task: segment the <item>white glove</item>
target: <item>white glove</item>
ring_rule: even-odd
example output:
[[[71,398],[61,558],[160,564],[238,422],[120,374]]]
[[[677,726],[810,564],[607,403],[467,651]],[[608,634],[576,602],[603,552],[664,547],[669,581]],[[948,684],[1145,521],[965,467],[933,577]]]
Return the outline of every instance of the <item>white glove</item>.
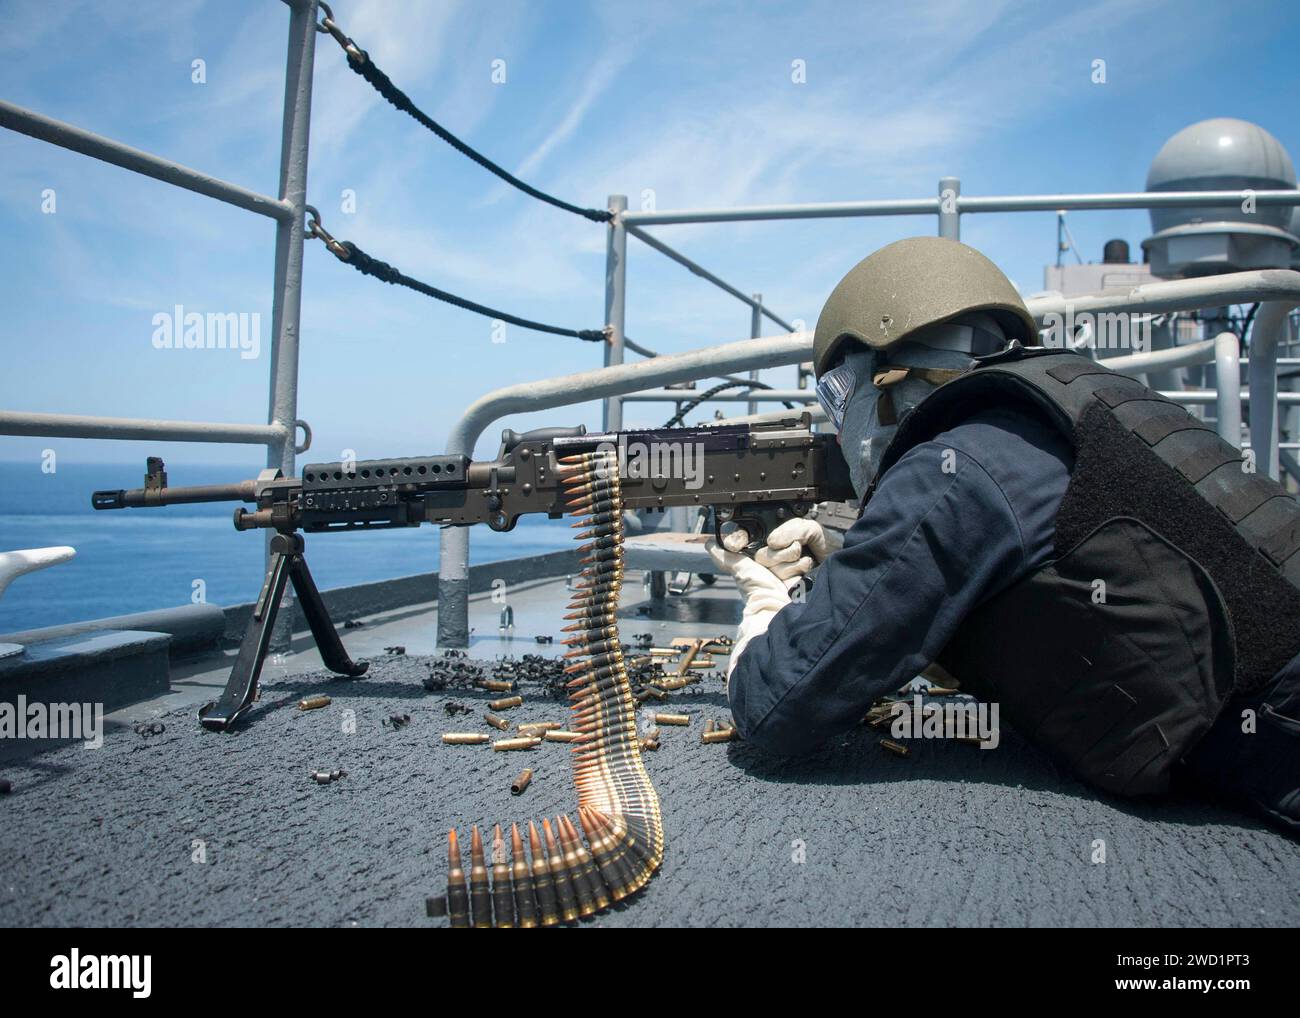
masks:
[[[803,518],[796,517],[776,527],[768,537],[766,545],[755,554],[755,561],[767,568],[782,580],[788,581],[804,576],[827,557],[829,550],[824,530],[819,523]]]
[[[748,534],[740,529],[724,536],[724,547],[711,538],[706,543],[706,549],[718,569],[733,576],[740,594],[744,601],[744,610],[728,662],[726,676],[728,680],[742,652],[749,641],[766,631],[773,616],[790,602],[786,581],[765,566],[740,552],[749,542]]]
[[[729,658],[726,676],[727,680],[747,643],[766,631],[776,613],[790,603],[789,587],[791,579],[799,579],[827,557],[830,550],[821,524],[802,518],[794,518],[780,525],[769,534],[765,547],[759,549],[752,559],[742,553],[749,542],[749,533],[739,528],[724,536],[721,546],[711,538],[705,546],[718,569],[733,576],[746,605]]]

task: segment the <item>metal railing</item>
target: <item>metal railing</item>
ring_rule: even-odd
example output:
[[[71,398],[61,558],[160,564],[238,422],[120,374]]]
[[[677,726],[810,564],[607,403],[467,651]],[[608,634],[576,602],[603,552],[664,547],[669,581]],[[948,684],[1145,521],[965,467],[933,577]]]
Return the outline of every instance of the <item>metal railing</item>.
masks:
[[[1103,210],[1149,210],[1159,208],[1203,208],[1229,205],[1238,206],[1249,196],[1257,206],[1300,206],[1300,191],[1200,191],[1002,196],[962,196],[959,177],[942,177],[934,198],[890,199],[829,203],[784,204],[716,209],[628,211],[625,195],[611,195],[607,207],[615,215],[609,226],[606,272],[606,303],[609,338],[605,365],[623,363],[626,292],[626,234],[630,233],[734,297],[755,307],[755,317],[760,313],[793,333],[793,326],[761,307],[760,302],[714,275],[645,230],[646,226],[858,217],[935,216],[939,236],[960,240],[962,214],[980,213]],[[604,402],[603,423],[606,430],[619,430],[622,422],[622,397],[608,397]],[[754,413],[753,401],[771,399],[770,392],[751,396],[750,414]],[[751,334],[760,334],[756,325]]]
[[[283,0],[290,7],[278,198],[273,198],[156,155],[0,100],[0,126],[275,220],[276,224],[267,424],[240,424],[90,416],[68,413],[35,413],[0,411],[0,434],[68,438],[255,444],[267,446],[267,465],[293,475],[296,454],[309,448],[311,430],[297,417],[299,348],[306,186],[317,0]],[[305,431],[302,445],[294,444],[297,429]]]

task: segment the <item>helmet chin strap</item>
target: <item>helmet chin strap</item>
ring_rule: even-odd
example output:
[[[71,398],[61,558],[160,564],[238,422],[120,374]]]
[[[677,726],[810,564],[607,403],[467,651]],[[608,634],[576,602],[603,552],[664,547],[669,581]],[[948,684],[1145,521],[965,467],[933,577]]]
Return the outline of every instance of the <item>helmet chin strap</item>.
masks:
[[[909,378],[919,380],[936,387],[945,383],[965,373],[967,369],[940,369],[891,365],[879,365],[877,371],[873,374],[872,383],[881,392],[877,401],[877,420],[882,425],[893,425],[898,423],[898,416],[891,389]]]

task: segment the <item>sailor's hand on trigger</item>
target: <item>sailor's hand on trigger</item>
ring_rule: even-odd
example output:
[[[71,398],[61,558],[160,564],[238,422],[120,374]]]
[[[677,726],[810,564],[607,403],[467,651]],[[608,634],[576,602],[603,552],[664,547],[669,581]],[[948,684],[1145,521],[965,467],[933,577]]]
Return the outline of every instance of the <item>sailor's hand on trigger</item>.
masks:
[[[707,539],[705,547],[718,570],[732,576],[747,607],[760,606],[776,610],[790,602],[786,582],[766,566],[761,564],[743,552],[749,541],[747,533],[742,530],[734,530],[722,537],[721,543],[713,538]]]
[[[824,530],[818,522],[802,518],[793,518],[775,528],[767,538],[766,547],[760,548],[754,557],[756,562],[768,569],[779,578],[787,582],[805,575],[826,558],[829,552]]]
[[[753,559],[744,554],[750,540],[747,530],[734,528],[721,535],[720,540],[710,536],[705,543],[705,548],[713,562],[721,572],[735,576],[738,570],[745,571],[747,563],[754,565]]]
[[[791,602],[787,587],[787,581],[777,576],[771,569],[745,554],[744,550],[749,542],[749,535],[739,528],[723,535],[721,543],[713,538],[707,539],[706,548],[718,570],[731,575],[744,602],[744,611],[726,668],[726,678],[728,682],[744,649],[750,641],[765,631],[774,615]]]
[[[727,551],[738,554],[744,553],[751,540],[749,532],[743,528],[737,526],[733,526],[722,535],[721,544]]]

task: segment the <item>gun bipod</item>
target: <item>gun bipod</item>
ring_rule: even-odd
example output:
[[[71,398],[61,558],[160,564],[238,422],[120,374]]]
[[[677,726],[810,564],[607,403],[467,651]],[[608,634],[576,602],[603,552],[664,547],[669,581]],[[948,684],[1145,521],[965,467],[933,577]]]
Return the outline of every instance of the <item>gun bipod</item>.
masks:
[[[305,561],[303,537],[295,533],[277,533],[271,538],[268,570],[225,688],[220,698],[199,708],[198,718],[203,727],[215,731],[228,731],[256,699],[259,679],[286,584],[291,581],[325,666],[339,674],[354,678],[366,673],[368,662],[352,662],[338,635]]]

